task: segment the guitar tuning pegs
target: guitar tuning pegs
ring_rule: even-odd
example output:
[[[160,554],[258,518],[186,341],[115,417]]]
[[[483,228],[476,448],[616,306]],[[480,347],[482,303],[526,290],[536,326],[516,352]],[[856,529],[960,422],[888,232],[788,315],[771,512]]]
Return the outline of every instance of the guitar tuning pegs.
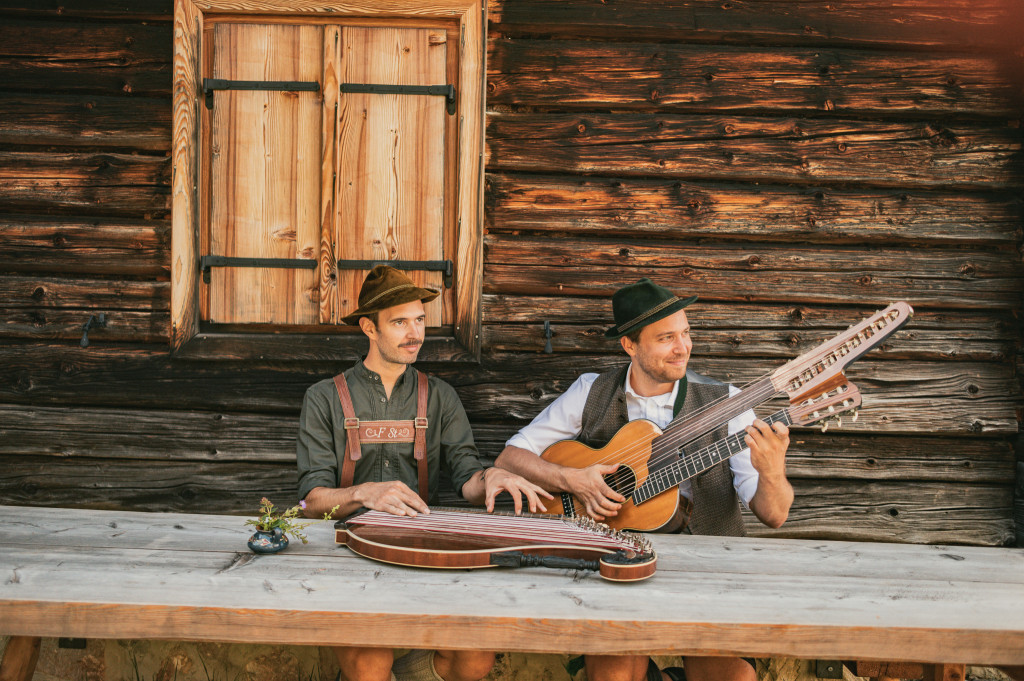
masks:
[[[821,431],[824,434],[827,430],[829,425],[827,420],[822,422]]]
[[[859,417],[859,411],[855,409],[852,413],[852,422],[857,422],[857,421]]]
[[[842,427],[842,420],[841,416],[837,416],[835,420],[836,420],[837,427]]]

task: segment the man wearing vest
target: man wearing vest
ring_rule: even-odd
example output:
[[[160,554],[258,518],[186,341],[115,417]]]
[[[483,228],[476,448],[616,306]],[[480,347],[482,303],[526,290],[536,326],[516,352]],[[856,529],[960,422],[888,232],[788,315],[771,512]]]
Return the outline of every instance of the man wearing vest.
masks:
[[[554,492],[571,492],[586,504],[588,514],[598,519],[615,515],[625,498],[606,485],[602,477],[616,470],[617,464],[597,464],[581,469],[560,466],[539,457],[548,446],[560,440],[577,439],[591,447],[601,448],[630,420],[647,419],[664,429],[677,413],[687,415],[738,390],[686,369],[692,348],[689,325],[684,308],[696,301],[696,296],[681,298],[646,278],[618,290],[611,299],[615,324],[604,336],[618,340],[631,361],[628,365],[600,374],[583,374],[571,387],[508,441],[496,463]],[[691,509],[685,532],[708,535],[741,536],[745,534],[739,506],[740,500],[766,525],[779,528],[786,519],[795,494],[785,475],[785,453],[789,444],[788,428],[780,423],[770,427],[748,411],[697,440],[690,451],[745,429],[748,448],[680,485],[681,506]],[[660,669],[645,656],[587,656],[585,662],[589,681],[757,681],[751,660],[720,657],[685,657],[685,668]]]
[[[468,419],[453,387],[436,378],[429,377],[411,367],[424,340],[424,304],[439,296],[439,291],[417,287],[403,273],[384,265],[375,267],[361,285],[358,309],[342,319],[345,324],[358,325],[370,340],[367,357],[337,377],[317,383],[306,391],[301,413],[297,449],[300,498],[304,499],[306,517],[321,517],[337,505],[336,517],[344,517],[362,507],[408,516],[429,512],[427,502],[436,500],[442,466],[449,469],[453,486],[471,503],[493,509],[495,496],[503,490],[511,493],[518,514],[525,496],[532,511],[544,511],[537,494],[551,498],[537,486],[510,472],[495,468],[484,469],[478,458]],[[335,649],[343,677],[349,681],[476,681],[487,675],[495,662],[492,651],[412,651],[396,659],[391,649],[340,647]]]

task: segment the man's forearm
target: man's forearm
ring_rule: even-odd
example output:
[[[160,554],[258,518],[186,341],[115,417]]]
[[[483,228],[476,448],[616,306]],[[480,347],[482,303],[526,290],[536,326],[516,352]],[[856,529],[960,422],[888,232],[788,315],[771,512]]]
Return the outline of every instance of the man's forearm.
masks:
[[[551,492],[571,491],[566,473],[566,468],[557,464],[550,463],[528,450],[512,446],[506,446],[495,462],[495,466],[517,474]]]
[[[763,475],[758,481],[757,489],[750,503],[750,509],[762,523],[772,528],[781,527],[786,520],[794,498],[793,488],[785,476],[770,478]]]
[[[362,502],[358,499],[358,493],[359,485],[351,487],[340,488],[317,487],[310,491],[305,498],[306,506],[304,510],[305,518],[321,518],[334,507],[338,506],[333,518],[342,518],[357,510],[362,506]]]

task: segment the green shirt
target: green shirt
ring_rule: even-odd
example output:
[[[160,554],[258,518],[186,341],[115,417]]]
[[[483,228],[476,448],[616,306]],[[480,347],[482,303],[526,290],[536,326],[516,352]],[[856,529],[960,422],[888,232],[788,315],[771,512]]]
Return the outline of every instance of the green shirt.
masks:
[[[343,412],[333,379],[325,379],[307,389],[302,407],[297,445],[298,484],[299,498],[303,500],[314,487],[338,488],[346,449]],[[454,389],[443,381],[432,376],[428,378],[427,431],[427,451],[430,503],[436,503],[442,464],[448,472],[457,493],[473,474],[482,469],[466,413]],[[417,397],[417,371],[410,365],[395,384],[390,400],[386,394],[379,375],[368,369],[361,361],[344,373],[359,420],[412,420],[416,417]],[[361,459],[356,461],[353,484],[399,480],[418,492],[418,473],[412,443],[361,443]]]

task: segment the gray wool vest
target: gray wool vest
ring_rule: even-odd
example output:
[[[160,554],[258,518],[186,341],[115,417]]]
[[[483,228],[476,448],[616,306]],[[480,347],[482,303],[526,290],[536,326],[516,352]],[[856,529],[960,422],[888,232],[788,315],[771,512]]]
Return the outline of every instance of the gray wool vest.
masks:
[[[746,534],[728,460],[725,460],[691,479],[693,507],[688,526],[689,531],[697,535],[742,536]],[[593,448],[603,447],[628,420],[624,388],[628,365],[601,374],[595,381],[588,396],[582,415],[582,428],[577,440]],[[713,401],[728,396],[728,385],[688,370],[686,397],[679,414],[685,417]],[[728,436],[727,423],[689,444],[685,450],[693,451]]]

